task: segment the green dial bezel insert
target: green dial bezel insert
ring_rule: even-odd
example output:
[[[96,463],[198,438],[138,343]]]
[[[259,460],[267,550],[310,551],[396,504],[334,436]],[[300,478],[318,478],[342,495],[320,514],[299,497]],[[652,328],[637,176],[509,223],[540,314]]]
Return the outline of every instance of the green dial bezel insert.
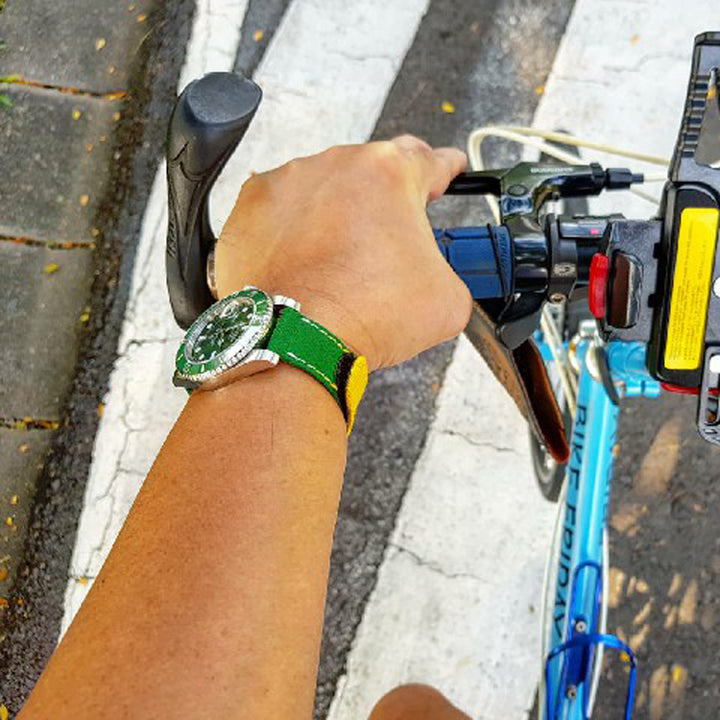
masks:
[[[250,352],[263,344],[273,324],[274,303],[272,297],[257,287],[247,287],[242,290],[231,294],[214,304],[198,317],[189,329],[176,354],[176,370],[179,378],[195,383],[202,383],[219,375],[227,369],[237,366]],[[226,347],[222,347],[220,337],[218,337],[218,352],[208,359],[201,362],[193,358],[193,350],[198,339],[207,325],[221,317],[223,312],[232,304],[237,303],[238,299],[251,302],[253,306],[252,315],[240,336],[236,338]]]

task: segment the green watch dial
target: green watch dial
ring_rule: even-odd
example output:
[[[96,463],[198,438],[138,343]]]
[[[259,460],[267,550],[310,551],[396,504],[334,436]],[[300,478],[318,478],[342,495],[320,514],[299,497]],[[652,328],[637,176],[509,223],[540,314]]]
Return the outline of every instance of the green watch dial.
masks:
[[[257,288],[248,287],[225,298],[213,305],[198,318],[189,329],[176,357],[177,374],[182,378],[200,383],[218,375],[226,369],[235,365],[246,355],[261,344],[271,328],[273,316],[273,302],[271,297]]]

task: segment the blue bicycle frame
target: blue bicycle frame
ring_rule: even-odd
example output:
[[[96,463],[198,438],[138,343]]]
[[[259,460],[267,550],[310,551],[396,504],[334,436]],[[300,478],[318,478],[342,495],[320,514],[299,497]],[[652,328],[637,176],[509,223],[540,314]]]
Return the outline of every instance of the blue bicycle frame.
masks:
[[[603,633],[601,626],[604,562],[603,546],[616,443],[619,408],[614,404],[597,375],[597,347],[593,338],[580,339],[576,350],[581,369],[571,445],[571,454],[566,471],[564,501],[564,516],[556,559],[556,573],[553,608],[544,669],[545,702],[540,714],[543,720],[586,720],[592,711],[591,699],[596,656],[601,646],[623,653],[630,666],[624,717],[628,720],[632,715],[636,672],[635,659],[631,649],[615,636]],[[658,397],[661,385],[650,377],[645,365],[646,347],[640,343],[612,342],[604,348],[612,380],[625,397],[639,396]],[[539,335],[538,344],[546,365],[554,362],[549,346]]]

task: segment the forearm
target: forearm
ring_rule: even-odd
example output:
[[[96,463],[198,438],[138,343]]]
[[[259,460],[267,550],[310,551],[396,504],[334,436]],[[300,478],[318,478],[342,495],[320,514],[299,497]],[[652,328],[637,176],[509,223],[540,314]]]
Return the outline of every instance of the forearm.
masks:
[[[216,391],[195,393],[167,440],[90,595],[38,685],[21,718],[40,717],[177,717],[188,712],[214,718],[311,717],[330,552],[345,459],[345,425],[337,406],[325,389],[303,372],[282,365]]]

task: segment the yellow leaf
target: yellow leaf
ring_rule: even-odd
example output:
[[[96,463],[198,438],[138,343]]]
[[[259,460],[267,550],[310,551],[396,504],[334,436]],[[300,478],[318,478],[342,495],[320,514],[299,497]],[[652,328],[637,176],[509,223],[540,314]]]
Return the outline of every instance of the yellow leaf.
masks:
[[[97,38],[95,42],[95,48],[98,52],[99,51],[106,47],[106,42],[105,38]]]
[[[630,39],[631,44],[636,44],[638,43],[640,39],[640,35],[636,33],[637,34],[633,34]]]
[[[535,89],[535,93],[538,95],[542,95],[544,92],[544,85],[537,85]]]
[[[74,120],[78,120],[81,116],[82,114],[80,110],[76,109],[72,111],[72,117]]]
[[[84,586],[88,584],[88,578],[84,576],[82,576],[77,578],[77,582],[82,585]]]
[[[442,111],[449,114],[453,114],[455,111],[455,107],[453,103],[448,101],[444,101],[443,103],[442,101],[441,107]]]
[[[79,198],[79,203],[82,207],[86,207],[89,203],[89,195],[85,194],[81,194]]]
[[[145,21],[147,16],[144,14],[139,14],[136,19],[138,23],[141,23]]]
[[[102,417],[104,413],[105,405],[105,404],[101,402],[98,406],[97,411],[98,417]]]
[[[9,717],[9,713],[6,706],[4,704],[0,704],[0,720],[8,720]]]
[[[259,42],[263,39],[264,35],[264,31],[263,31],[259,29],[254,32],[253,37],[253,38],[255,42]]]
[[[7,579],[9,573],[8,572],[7,568],[3,566],[0,566],[0,581],[3,581]]]
[[[9,605],[8,601],[5,597],[0,597],[0,610],[2,609],[6,609]]]
[[[18,495],[13,495],[10,500],[10,504],[13,505],[17,505],[19,500]]]
[[[684,667],[680,665],[676,664],[673,665],[672,674],[673,682],[676,684],[680,683],[684,680],[687,673]]]
[[[52,274],[58,271],[59,267],[59,265],[55,263],[51,263],[44,266],[43,271],[46,274]]]
[[[13,518],[10,516],[8,516],[5,521],[6,525],[11,527],[14,523]]]

